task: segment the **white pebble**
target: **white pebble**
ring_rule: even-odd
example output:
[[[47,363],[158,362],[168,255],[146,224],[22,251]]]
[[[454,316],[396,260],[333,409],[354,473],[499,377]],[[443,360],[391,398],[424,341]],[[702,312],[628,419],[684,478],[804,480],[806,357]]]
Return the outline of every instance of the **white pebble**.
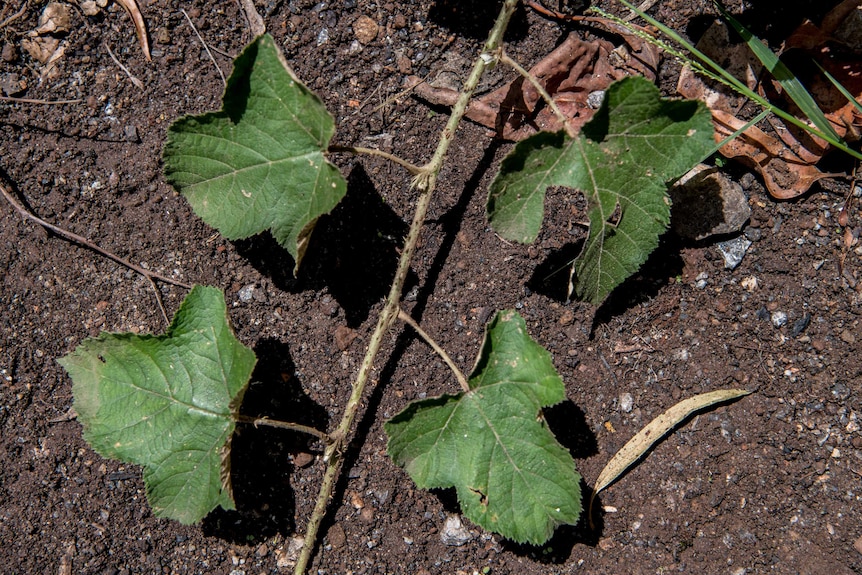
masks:
[[[629,393],[624,393],[620,395],[619,402],[620,408],[623,412],[628,413],[632,411],[633,405],[633,396]]]

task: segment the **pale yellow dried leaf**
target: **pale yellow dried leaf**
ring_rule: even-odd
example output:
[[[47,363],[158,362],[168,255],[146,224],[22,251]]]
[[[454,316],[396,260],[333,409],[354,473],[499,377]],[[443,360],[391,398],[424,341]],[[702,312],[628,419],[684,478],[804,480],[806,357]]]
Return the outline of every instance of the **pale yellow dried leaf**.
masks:
[[[670,431],[692,414],[715,404],[732,400],[750,394],[750,391],[742,389],[724,389],[701,394],[681,401],[654,419],[623,446],[608,463],[598,477],[594,488],[593,497],[614,482]]]

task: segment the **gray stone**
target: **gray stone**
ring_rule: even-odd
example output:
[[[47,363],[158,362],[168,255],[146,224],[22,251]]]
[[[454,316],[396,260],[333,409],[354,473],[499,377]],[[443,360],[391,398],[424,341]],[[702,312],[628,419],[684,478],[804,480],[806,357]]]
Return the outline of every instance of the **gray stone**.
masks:
[[[473,537],[469,530],[464,527],[459,516],[455,515],[449,515],[446,519],[443,528],[440,533],[441,541],[448,546],[462,546],[469,542]]]
[[[731,270],[735,269],[742,261],[748,249],[753,243],[742,235],[727,241],[717,243],[716,246],[721,254],[725,262],[725,268]]]
[[[731,180],[717,169],[701,164],[684,176],[669,192],[673,203],[671,223],[673,230],[681,237],[700,241],[711,236],[732,234],[741,230],[750,217],[751,211],[745,194],[739,184]]]
[[[251,302],[254,297],[254,292],[257,286],[254,284],[250,284],[241,288],[238,293],[238,297],[242,302],[247,303]]]
[[[619,404],[620,408],[623,412],[628,413],[632,411],[633,405],[633,396],[629,393],[624,393],[620,395]]]
[[[788,317],[786,313],[782,311],[775,311],[771,313],[770,319],[773,326],[777,328],[781,327],[787,323]]]

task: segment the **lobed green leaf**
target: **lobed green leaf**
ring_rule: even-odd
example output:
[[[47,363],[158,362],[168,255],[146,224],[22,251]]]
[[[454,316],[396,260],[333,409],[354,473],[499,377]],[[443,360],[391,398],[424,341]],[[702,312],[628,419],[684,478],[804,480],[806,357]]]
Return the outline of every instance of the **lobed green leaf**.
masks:
[[[668,227],[670,210],[667,183],[678,178],[696,164],[713,145],[713,130],[709,110],[700,102],[663,100],[655,86],[644,78],[630,77],[612,84],[607,91],[601,108],[576,138],[562,132],[537,134],[519,143],[504,161],[490,188],[487,206],[488,219],[495,231],[506,239],[526,243],[536,240],[544,214],[544,197],[549,186],[560,186],[584,193],[588,202],[589,236],[576,268],[575,287],[578,297],[598,304],[618,285],[638,269],[658,244],[659,235]]]
[[[73,352],[58,360],[73,379],[74,407],[88,443],[103,456],[143,466],[148,500],[156,515],[168,517],[187,524],[197,522],[218,505],[226,509],[234,508],[229,476],[229,448],[238,407],[256,362],[255,354],[235,338],[228,323],[222,291],[197,285],[186,297],[166,334],[162,336],[102,333],[98,338],[85,340]]]
[[[235,61],[225,92],[222,111],[181,118],[170,127],[164,153],[166,179],[188,199],[196,213],[228,239],[240,239],[268,230],[294,258],[297,271],[317,219],[334,208],[346,193],[346,183],[338,170],[324,155],[334,131],[334,121],[318,97],[299,81],[287,64],[271,36],[263,35],[252,42]]]
[[[414,402],[385,424],[389,454],[397,464],[404,467],[418,487],[425,489],[455,487],[464,515],[482,527],[516,541],[540,544],[548,540],[558,524],[576,524],[581,510],[580,477],[570,454],[557,441],[539,414],[542,408],[556,404],[565,398],[563,384],[551,361],[550,354],[530,338],[520,315],[512,310],[501,312],[489,323],[479,360],[469,379],[470,392]]]

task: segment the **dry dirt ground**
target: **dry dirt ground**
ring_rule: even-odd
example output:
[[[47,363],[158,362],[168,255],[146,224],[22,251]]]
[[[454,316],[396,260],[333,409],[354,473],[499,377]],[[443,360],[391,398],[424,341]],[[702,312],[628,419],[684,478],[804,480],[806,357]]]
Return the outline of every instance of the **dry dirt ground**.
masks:
[[[484,322],[494,310],[516,307],[526,317],[531,335],[550,351],[567,388],[568,401],[545,414],[556,435],[570,448],[588,484],[632,434],[681,398],[720,387],[743,386],[754,394],[691,419],[602,497],[599,525],[564,528],[544,547],[517,546],[465,523],[470,537],[461,547],[443,544],[441,530],[458,508],[452,492],[422,492],[387,458],[382,423],[411,400],[457,389],[447,369],[421,340],[399,326],[387,339],[367,395],[311,572],[330,574],[773,573],[862,573],[862,371],[858,248],[847,245],[836,215],[851,191],[844,179],[823,183],[792,203],[771,200],[758,178],[731,162],[726,171],[742,184],[753,212],[744,232],[753,242],[739,268],[727,271],[713,241],[685,242],[669,234],[646,266],[598,309],[564,300],[565,273],[544,278],[566,256],[571,210],[560,199],[535,246],[505,244],[489,230],[484,215],[485,190],[509,143],[493,141],[481,127],[466,123],[455,140],[414,264],[404,305],[466,371],[477,351]],[[267,236],[229,243],[201,222],[161,175],[160,151],[173,118],[219,107],[222,80],[180,9],[185,9],[225,71],[251,35],[238,2],[151,0],[142,7],[153,43],[153,62],[144,61],[128,16],[114,3],[91,18],[74,9],[64,54],[49,74],[19,44],[37,24],[44,2],[9,0],[0,6],[0,22],[24,8],[20,17],[0,28],[0,78],[13,96],[81,101],[63,106],[0,101],[0,182],[35,214],[167,276],[224,289],[238,337],[261,358],[242,411],[332,428],[338,420],[390,278],[415,197],[402,170],[380,159],[336,157],[350,184],[346,201],[319,223],[301,275],[294,280],[290,258]],[[7,573],[211,573],[256,574],[289,572],[291,539],[304,531],[322,475],[319,445],[293,433],[242,427],[234,441],[233,477],[239,511],[212,513],[201,525],[185,526],[152,516],[137,468],[100,458],[82,441],[80,424],[71,416],[71,382],[55,360],[100,331],[162,332],[166,326],[147,280],[26,220],[0,201],[0,322],[0,562]],[[494,3],[264,0],[257,7],[298,75],[321,96],[338,121],[337,143],[380,147],[419,163],[430,157],[447,112],[399,94],[406,73],[428,75],[450,54],[472,58],[496,11]],[[775,44],[803,19],[823,16],[829,2],[731,4],[731,8]],[[521,9],[508,36],[508,50],[519,61],[533,64],[562,39],[567,26]],[[706,0],[662,1],[650,12],[684,34],[697,35],[699,15],[713,13]],[[363,14],[380,27],[376,39],[358,43],[353,24]],[[186,292],[160,284],[170,314]],[[137,88],[110,58],[107,47],[144,85]],[[672,86],[677,64],[667,61],[661,86]],[[851,203],[849,230],[861,222],[858,197]]]

